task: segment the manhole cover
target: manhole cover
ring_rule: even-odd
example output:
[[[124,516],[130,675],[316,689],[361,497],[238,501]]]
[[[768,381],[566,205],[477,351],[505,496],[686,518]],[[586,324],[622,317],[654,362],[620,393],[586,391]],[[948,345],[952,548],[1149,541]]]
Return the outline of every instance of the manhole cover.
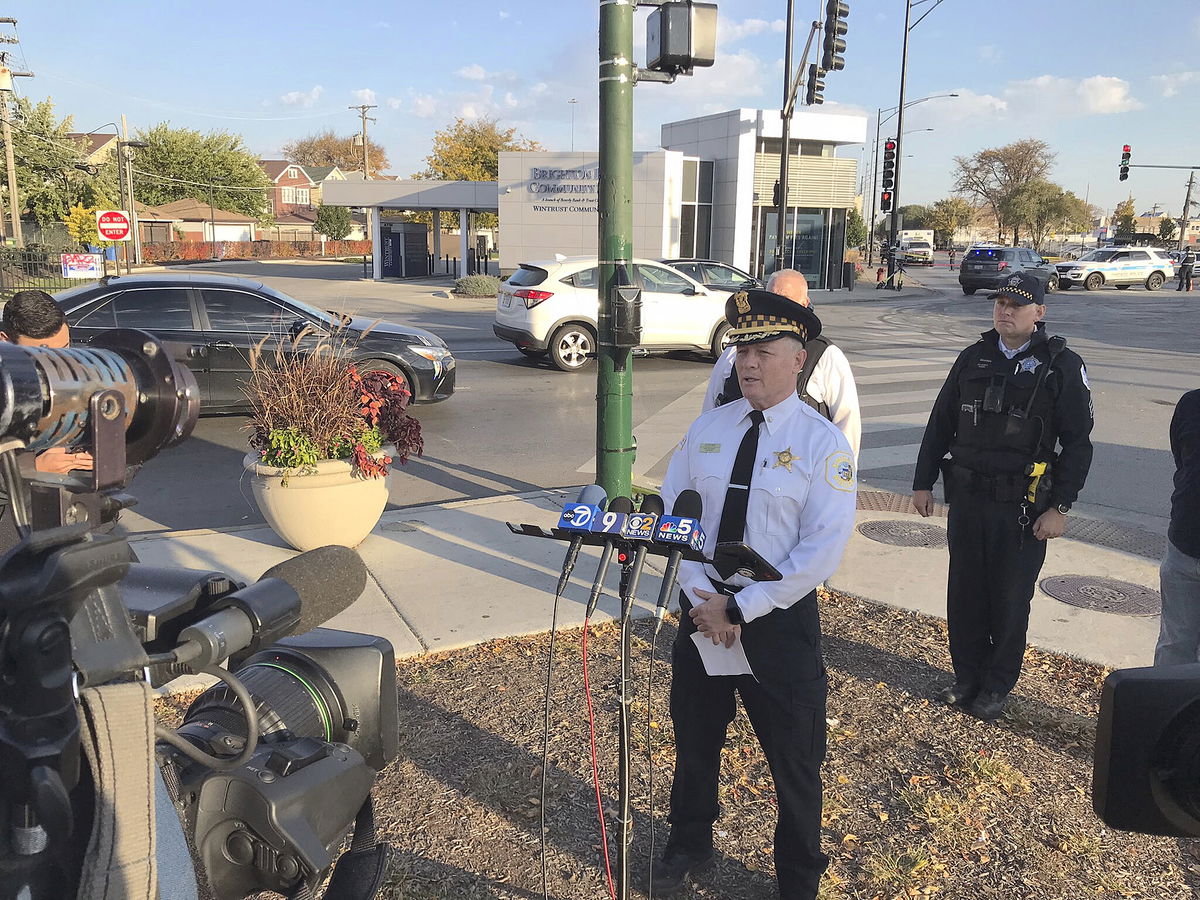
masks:
[[[1151,616],[1160,614],[1161,602],[1158,592],[1140,585],[1107,578],[1068,575],[1051,577],[1041,580],[1040,587],[1045,593],[1061,601],[1078,607],[1110,613],[1133,616]]]
[[[907,520],[878,520],[865,522],[858,526],[858,531],[866,537],[879,542],[896,546],[930,548],[939,548],[947,546],[946,530],[943,526]]]

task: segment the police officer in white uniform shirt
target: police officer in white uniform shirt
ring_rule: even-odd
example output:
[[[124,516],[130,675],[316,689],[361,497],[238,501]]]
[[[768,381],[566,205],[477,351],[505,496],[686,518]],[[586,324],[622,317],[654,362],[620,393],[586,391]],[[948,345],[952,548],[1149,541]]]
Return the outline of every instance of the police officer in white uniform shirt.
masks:
[[[843,351],[822,334],[810,342],[806,349],[810,356],[808,369],[812,370],[808,378],[797,382],[797,391],[806,402],[835,424],[845,435],[857,460],[861,445],[861,418],[858,394],[851,367]],[[708,411],[741,395],[733,372],[736,346],[731,344],[718,359],[711,373],[701,411]],[[768,290],[786,297],[805,307],[811,307],[807,281],[803,274],[793,269],[783,269],[774,273],[768,283]],[[819,355],[814,364],[811,356],[818,351]]]
[[[821,322],[812,311],[770,291],[752,290],[734,294],[726,305],[743,397],[703,414],[690,427],[670,463],[661,495],[668,509],[684,489],[696,490],[702,499],[705,554],[711,558],[718,542],[744,542],[779,570],[782,580],[755,582],[727,566],[685,562],[679,568],[681,623],[673,651],[671,706],[677,753],[670,808],[671,837],[652,871],[655,892],[668,895],[713,859],[712,828],[717,817],[720,754],[739,694],[772,770],[778,802],[775,860],[781,900],[813,900],[828,858],[820,850],[821,783],[819,769],[825,753],[826,681],[815,588],[836,570],[853,527],[856,498],[855,458],[843,433],[798,398],[794,382],[805,361],[804,342],[820,334]],[[710,674],[704,659],[723,651],[743,655],[752,674]]]

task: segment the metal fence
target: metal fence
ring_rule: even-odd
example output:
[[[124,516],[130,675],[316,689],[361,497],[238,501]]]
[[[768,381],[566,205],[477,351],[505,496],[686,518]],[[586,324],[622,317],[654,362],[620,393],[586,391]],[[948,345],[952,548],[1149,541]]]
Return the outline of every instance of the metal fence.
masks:
[[[31,289],[43,290],[51,294],[95,280],[103,273],[97,271],[94,278],[64,277],[62,258],[60,252],[9,248],[0,248],[0,300],[6,301],[19,291]]]

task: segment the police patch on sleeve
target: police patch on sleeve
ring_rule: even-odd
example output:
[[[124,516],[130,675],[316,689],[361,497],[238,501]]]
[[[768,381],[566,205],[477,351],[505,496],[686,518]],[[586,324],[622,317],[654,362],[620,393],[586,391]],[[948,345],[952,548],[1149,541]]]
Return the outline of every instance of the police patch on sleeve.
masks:
[[[856,489],[856,481],[853,457],[845,451],[838,451],[826,457],[825,472],[825,477],[828,484],[837,490],[846,491],[852,491]]]

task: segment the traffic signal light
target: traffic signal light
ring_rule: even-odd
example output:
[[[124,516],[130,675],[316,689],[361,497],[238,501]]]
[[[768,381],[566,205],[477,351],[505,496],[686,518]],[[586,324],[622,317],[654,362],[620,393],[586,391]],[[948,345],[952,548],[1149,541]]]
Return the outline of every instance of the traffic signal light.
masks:
[[[823,79],[825,72],[815,64],[810,64],[808,74],[806,96],[806,103],[811,106],[823,104],[823,91],[825,87]]]
[[[1129,169],[1131,153],[1131,149],[1130,145],[1124,145],[1120,163],[1119,180],[1124,181],[1128,179],[1129,175]]]
[[[889,190],[885,190],[881,193],[880,204],[880,211],[885,213],[892,211],[893,193]]]
[[[846,43],[841,36],[847,33],[847,24],[845,20],[849,13],[848,4],[839,0],[826,0],[825,32],[821,68],[827,71],[843,70],[845,62],[841,54],[845,52]]]
[[[882,180],[882,186],[884,190],[890,190],[894,185],[894,179],[897,149],[897,140],[889,138],[884,145],[884,154]]]

